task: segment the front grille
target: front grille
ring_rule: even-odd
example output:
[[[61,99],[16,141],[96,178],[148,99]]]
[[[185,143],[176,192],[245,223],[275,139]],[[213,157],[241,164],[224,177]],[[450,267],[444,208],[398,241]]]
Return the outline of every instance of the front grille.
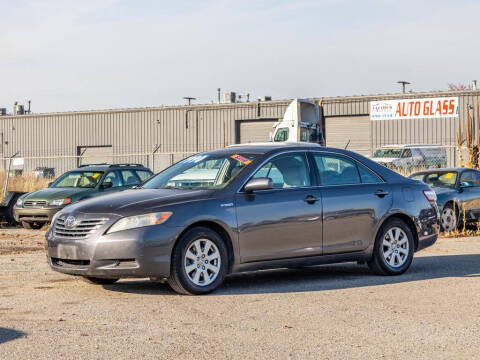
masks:
[[[29,208],[41,208],[47,206],[47,201],[45,200],[28,200],[23,203],[23,205],[24,207]]]
[[[72,227],[65,226],[65,218],[58,218],[55,222],[54,229],[54,233],[56,238],[74,239],[83,239],[87,237],[93,233],[98,229],[104,225],[108,219],[104,218],[80,220]]]

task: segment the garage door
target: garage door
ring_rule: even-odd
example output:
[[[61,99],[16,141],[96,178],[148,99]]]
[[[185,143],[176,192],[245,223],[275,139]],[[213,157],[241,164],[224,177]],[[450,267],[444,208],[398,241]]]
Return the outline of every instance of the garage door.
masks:
[[[273,130],[273,124],[279,120],[275,119],[270,119],[268,120],[254,120],[240,121],[238,129],[239,129],[239,137],[236,138],[239,139],[239,143],[260,142],[265,142],[269,141],[269,135]]]
[[[78,146],[78,153],[81,157],[78,160],[78,165],[98,164],[105,163],[112,163],[113,159],[113,146]]]
[[[358,152],[365,155],[371,155],[371,124],[369,116],[345,116],[343,117],[328,117],[325,119],[326,123],[326,145],[331,147],[344,148],[350,140],[350,142],[347,149]]]

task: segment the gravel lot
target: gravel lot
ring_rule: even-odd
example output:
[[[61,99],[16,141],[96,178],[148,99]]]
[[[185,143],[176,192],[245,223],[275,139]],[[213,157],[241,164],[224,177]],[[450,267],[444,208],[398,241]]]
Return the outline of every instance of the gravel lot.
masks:
[[[220,290],[208,296],[192,297],[175,295],[166,285],[153,283],[147,280],[125,281],[104,287],[89,285],[77,279],[49,271],[43,251],[43,232],[9,229],[0,232],[0,359],[86,358],[93,359],[171,358],[198,359],[208,358],[328,358],[406,358],[478,358],[480,342],[480,238],[440,239],[435,246],[417,254],[410,271],[399,277],[372,276],[364,265],[347,264],[300,270],[277,270],[231,276]]]

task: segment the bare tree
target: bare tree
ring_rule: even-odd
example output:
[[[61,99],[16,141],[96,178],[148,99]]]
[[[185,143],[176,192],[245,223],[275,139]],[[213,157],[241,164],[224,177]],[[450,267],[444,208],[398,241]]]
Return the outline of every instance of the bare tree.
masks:
[[[460,83],[456,84],[452,83],[448,83],[448,89],[451,91],[463,91],[470,90],[471,88],[470,86],[463,84]]]

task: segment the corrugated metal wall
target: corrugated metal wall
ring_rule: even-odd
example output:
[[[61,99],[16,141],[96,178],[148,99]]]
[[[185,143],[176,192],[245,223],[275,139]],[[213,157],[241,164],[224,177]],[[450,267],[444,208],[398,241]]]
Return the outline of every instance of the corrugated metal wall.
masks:
[[[359,117],[369,116],[370,101],[416,98],[451,97],[459,97],[459,118],[451,118],[418,119],[398,120],[383,120],[371,122],[370,139],[370,154],[377,148],[384,145],[401,144],[438,144],[446,147],[449,165],[454,167],[457,163],[457,156],[456,151],[458,126],[463,126],[467,117],[467,107],[472,106],[476,111],[480,98],[480,91],[465,91],[463,92],[443,92],[385,95],[343,98],[332,98],[323,100],[325,121],[327,125],[326,138],[329,144],[329,135],[332,135],[337,143],[339,138],[339,127],[331,127],[334,131],[329,133],[329,119],[343,118],[345,144],[349,138],[354,139],[364,135],[364,126],[355,120]],[[357,146],[354,142],[349,149],[364,153],[362,141]]]
[[[251,141],[245,133],[240,137],[241,122],[257,121],[260,129],[265,124],[258,120],[272,121],[282,118],[290,100],[281,101],[149,108],[101,111],[93,111],[0,117],[0,157],[5,158],[19,152],[18,158],[43,157],[25,161],[24,170],[29,172],[39,166],[55,167],[57,174],[78,166],[77,147],[112,145],[114,155],[126,155],[114,158],[114,162],[138,162],[159,170],[188,154],[220,148],[240,141]],[[480,91],[403,94],[333,98],[322,99],[323,111],[326,124],[326,144],[344,147],[350,138],[351,142],[348,148],[368,155],[376,148],[386,144],[403,144],[412,143],[441,144],[452,148],[450,158],[455,159],[456,134],[459,123],[463,125],[468,105],[476,108],[479,101]],[[423,119],[376,121],[368,123],[364,120],[369,117],[370,101],[406,98],[439,97],[444,96],[459,96],[460,115],[458,119]],[[158,156],[151,155],[156,148]],[[267,133],[264,140],[268,140]]]
[[[0,118],[0,135],[3,139],[3,145],[0,150],[2,158],[9,157],[19,151],[18,157],[25,158],[37,157],[38,159],[26,159],[23,171],[30,171],[40,166],[55,167],[58,174],[77,166],[77,147],[112,145],[114,154],[142,154],[114,158],[114,162],[136,162],[145,164],[158,170],[190,153],[215,149],[234,144],[236,140],[237,121],[241,121],[282,118],[289,101],[275,101],[266,103],[247,103],[172,107],[63,113],[14,116],[4,116]],[[177,153],[174,155],[151,155],[156,148],[156,154]]]

